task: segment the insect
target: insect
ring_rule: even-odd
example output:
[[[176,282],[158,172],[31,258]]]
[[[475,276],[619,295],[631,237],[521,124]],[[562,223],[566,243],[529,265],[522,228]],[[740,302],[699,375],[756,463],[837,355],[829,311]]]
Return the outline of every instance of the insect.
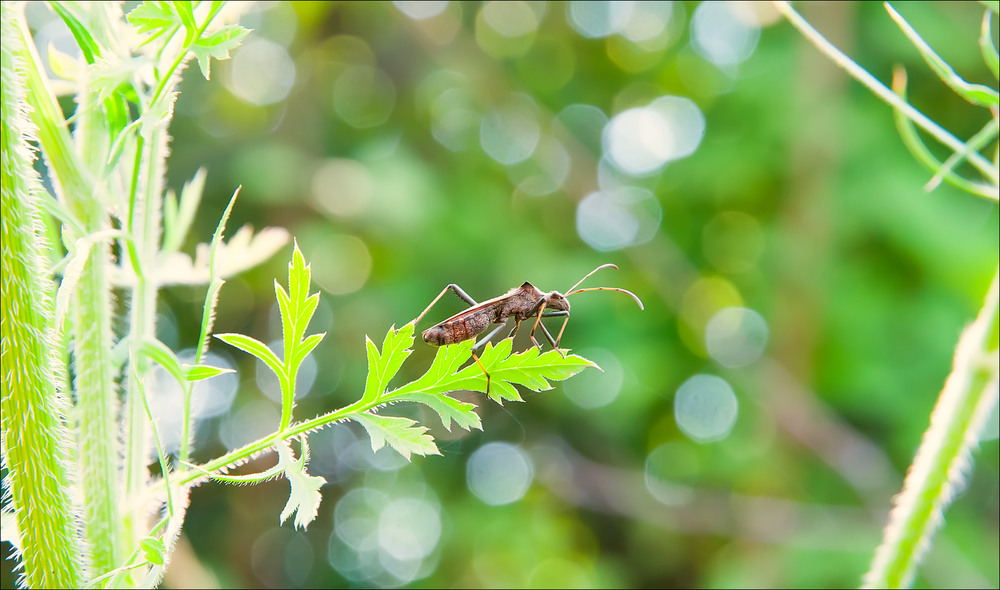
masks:
[[[521,322],[531,317],[535,318],[529,337],[534,345],[541,351],[542,347],[535,337],[535,331],[540,327],[553,348],[565,356],[559,348],[559,343],[570,316],[570,305],[567,298],[579,292],[600,290],[621,292],[631,296],[643,310],[642,301],[632,292],[619,288],[606,287],[576,288],[594,273],[605,268],[619,268],[613,264],[603,264],[587,274],[564,294],[554,291],[545,293],[527,281],[503,295],[478,303],[455,284],[449,284],[441,292],[413,322],[415,326],[432,307],[450,290],[473,307],[465,310],[423,331],[422,339],[433,346],[452,344],[475,338],[491,324],[500,324],[473,346],[473,357],[487,378],[487,395],[490,387],[490,376],[474,351],[490,340],[513,318],[516,324],[508,337],[513,337],[517,332]],[[566,317],[555,339],[541,321],[541,317]]]

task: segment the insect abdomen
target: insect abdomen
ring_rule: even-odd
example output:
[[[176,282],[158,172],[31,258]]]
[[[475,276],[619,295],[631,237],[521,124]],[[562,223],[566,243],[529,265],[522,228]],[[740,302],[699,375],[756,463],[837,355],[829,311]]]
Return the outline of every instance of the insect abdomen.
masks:
[[[490,324],[490,317],[486,314],[479,314],[461,318],[460,320],[436,325],[429,328],[422,333],[423,340],[427,343],[436,346],[451,344],[474,338]]]

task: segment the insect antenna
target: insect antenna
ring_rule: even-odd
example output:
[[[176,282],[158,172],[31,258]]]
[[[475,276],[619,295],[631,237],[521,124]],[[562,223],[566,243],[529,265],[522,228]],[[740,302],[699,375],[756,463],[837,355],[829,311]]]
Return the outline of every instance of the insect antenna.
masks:
[[[594,287],[590,288],[579,289],[566,294],[565,297],[578,293],[586,291],[604,290],[609,291],[616,291],[621,292],[630,296],[637,302],[641,310],[645,310],[643,304],[639,298],[633,293],[627,290],[619,288],[601,287]]]
[[[636,295],[629,291],[620,288],[600,287],[596,287],[580,289],[575,289],[588,278],[596,272],[605,268],[612,268],[616,270],[619,268],[616,265],[610,263],[599,266],[585,276],[568,290],[565,297],[578,293],[586,291],[600,290],[615,291],[624,293],[632,297],[637,303],[642,311],[644,307],[641,301]]]
[[[568,291],[572,291],[581,284],[588,278],[596,272],[605,268],[613,268],[616,270],[619,268],[614,264],[609,263],[600,266],[596,268],[592,271],[586,275],[579,281],[571,287]]]

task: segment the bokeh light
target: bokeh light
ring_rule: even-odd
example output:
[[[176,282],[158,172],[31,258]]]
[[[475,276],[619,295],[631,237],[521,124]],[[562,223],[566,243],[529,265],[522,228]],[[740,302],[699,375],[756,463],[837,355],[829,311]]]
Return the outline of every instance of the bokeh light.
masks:
[[[180,249],[188,255],[211,237],[235,187],[243,186],[225,233],[227,241],[242,224],[285,227],[305,254],[320,302],[306,334],[327,333],[299,370],[295,423],[347,406],[362,396],[367,372],[366,335],[378,345],[389,326],[403,327],[452,281],[482,302],[526,280],[545,289],[566,287],[599,264],[620,266],[587,282],[634,290],[645,310],[612,293],[615,314],[577,304],[562,344],[601,366],[501,406],[477,391],[453,391],[455,401],[474,404],[484,429],[445,428],[435,411],[407,401],[377,411],[416,420],[433,435],[441,455],[405,458],[387,445],[373,453],[368,432],[350,420],[309,433],[309,474],[325,477],[318,517],[305,532],[277,522],[289,489],[285,480],[244,489],[206,481],[193,493],[184,532],[203,567],[229,587],[842,587],[861,579],[891,499],[898,491],[954,357],[955,340],[978,312],[997,263],[997,204],[975,202],[947,183],[923,195],[930,173],[915,164],[891,123],[893,113],[795,34],[766,2],[404,2],[391,3],[236,3],[218,18],[254,29],[229,60],[213,61],[209,83],[189,60],[171,126],[164,188],[177,192],[201,166],[209,170],[201,204]],[[883,81],[898,63],[910,74],[909,94],[924,112],[966,138],[992,118],[983,108],[958,109],[879,3],[802,3],[803,15]],[[239,371],[193,384],[193,461],[201,463],[275,432],[281,415],[279,387],[269,369],[245,353],[213,339],[206,363]],[[993,410],[972,461],[976,468],[912,585],[997,587],[995,552],[968,549],[995,546],[998,411]],[[253,269],[225,278],[213,330],[248,334],[280,351],[281,326],[272,282],[286,283],[289,246]],[[901,3],[897,8],[964,77],[983,84],[993,79],[976,42],[984,8],[977,3]],[[191,347],[200,330],[204,285],[168,285],[159,292],[156,338],[175,351]],[[144,387],[167,452],[179,449],[181,388],[157,368]],[[27,3],[44,62],[49,41],[86,67],[70,31],[46,3]],[[418,336],[389,391],[423,375],[438,352]],[[52,84],[73,130],[86,111],[68,95],[79,83]],[[418,329],[467,307],[448,293]],[[127,285],[112,290],[115,310],[131,308]],[[256,472],[273,464],[267,455],[234,473]],[[531,347],[523,323],[514,350]],[[128,320],[112,326],[116,338],[128,335]],[[196,587],[181,577],[164,587]],[[168,572],[188,573],[175,559]]]
[[[428,19],[439,15],[445,11],[449,3],[447,0],[431,0],[419,1],[393,0],[393,4],[402,12],[412,19],[419,20]]]
[[[492,158],[503,165],[512,165],[529,158],[537,147],[540,137],[540,125],[534,113],[534,100],[524,95],[518,95],[510,104],[487,112],[483,117],[480,129],[480,141],[483,149]]]
[[[683,505],[694,499],[695,491],[689,486],[690,482],[696,481],[700,471],[699,461],[690,443],[678,441],[664,443],[658,446],[647,455],[643,471],[646,488],[652,496],[662,503],[669,506]]]
[[[387,120],[395,105],[395,87],[388,75],[378,68],[366,65],[355,65],[342,72],[333,85],[333,105],[336,112],[344,121],[353,127],[363,129],[378,126]]]
[[[515,502],[523,497],[531,485],[533,478],[533,465],[529,456],[517,446],[503,442],[491,442],[482,446],[472,453],[467,463],[467,484],[471,492],[485,504],[496,506]]]
[[[627,22],[621,31],[622,36],[636,43],[648,42],[661,36],[665,33],[673,15],[675,3],[671,1],[653,0],[632,3]]]
[[[662,219],[662,208],[651,192],[645,189],[633,187],[624,187],[610,191],[599,191],[592,193],[579,202],[576,217],[577,230],[582,240],[596,250],[605,252],[617,250],[649,241],[655,235]]]
[[[290,92],[296,80],[296,67],[285,47],[272,41],[252,37],[234,52],[227,82],[227,86],[234,95],[251,104],[262,106],[269,105],[284,100]]]
[[[564,107],[557,116],[557,120],[568,129],[575,139],[589,149],[591,153],[596,155],[601,153],[602,135],[608,122],[608,117],[603,111],[594,105],[578,103],[574,103]]]
[[[735,66],[749,58],[756,47],[760,35],[760,31],[754,11],[744,2],[722,2],[710,0],[702,3],[696,8],[692,18],[692,33],[691,42],[696,51],[707,60],[722,68]]]
[[[374,179],[366,166],[357,160],[336,158],[331,158],[319,165],[312,177],[312,194],[314,201],[320,210],[335,217],[350,218],[363,213],[371,201],[374,188]]]
[[[280,418],[280,407],[271,401],[272,400],[258,399],[244,403],[233,412],[225,416],[219,426],[219,439],[224,446],[230,450],[242,447],[269,434],[278,426]]]
[[[634,176],[643,176],[657,171],[670,161],[690,156],[700,144],[705,131],[705,120],[699,108],[690,99],[674,96],[664,96],[655,100],[647,106],[629,109],[613,117],[606,128],[604,136],[604,149],[613,163],[622,170]]]
[[[763,317],[754,310],[738,307],[729,307],[719,311],[711,318],[706,326],[705,340],[706,348],[712,358],[721,365],[728,368],[739,368],[752,363],[760,357],[766,346],[769,332],[767,324]]]
[[[309,542],[304,536],[293,529],[283,528],[273,528],[259,536],[253,543],[251,554],[251,567],[254,574],[265,587],[274,588],[301,587],[307,581],[315,562],[314,552]]]
[[[624,380],[624,370],[616,355],[610,350],[602,348],[584,349],[574,353],[594,361],[604,371],[590,379],[585,381],[575,380],[567,381],[564,388],[565,394],[572,402],[584,409],[593,409],[605,406],[613,402],[621,390]]]
[[[182,434],[184,411],[184,392],[179,383],[161,365],[155,365],[152,371],[152,378],[146,383],[146,393],[151,412],[157,425],[157,433],[166,453],[178,453]],[[190,405],[191,416],[195,421],[195,426],[200,421],[222,415],[229,411],[235,397],[239,379],[235,373],[227,373],[208,379],[191,382]],[[235,366],[230,358],[214,352],[207,352],[200,363],[220,368],[234,370]],[[193,364],[195,359],[195,350],[187,349],[176,355],[181,363]],[[155,455],[155,448],[150,451]]]
[[[281,386],[278,378],[270,367],[260,359],[255,359],[255,382],[259,390],[274,402],[281,403],[282,399]],[[316,379],[317,373],[317,365],[314,357],[307,357],[300,363],[296,378],[294,399],[298,400],[308,395]],[[273,340],[268,343],[268,347],[280,360],[283,356],[283,340]]]
[[[726,437],[734,426],[737,418],[739,407],[737,398],[727,381],[717,376],[699,374],[690,378],[679,387],[674,398],[674,412],[678,427],[693,440],[702,443],[718,441]]]
[[[593,38],[607,37],[624,29],[628,23],[635,3],[629,0],[621,1],[609,1],[605,0],[589,1],[574,0],[567,4],[567,19],[571,26],[580,34],[586,37]]]
[[[439,506],[436,499],[406,495],[394,496],[373,487],[359,487],[350,491],[339,500],[334,510],[334,531],[328,542],[327,556],[330,565],[349,580],[384,587],[395,587],[425,576],[433,570],[434,556],[442,531]]]

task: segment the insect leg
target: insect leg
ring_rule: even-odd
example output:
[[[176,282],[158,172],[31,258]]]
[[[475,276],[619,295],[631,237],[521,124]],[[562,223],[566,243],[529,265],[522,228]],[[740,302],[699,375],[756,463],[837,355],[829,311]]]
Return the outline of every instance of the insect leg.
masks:
[[[540,327],[548,340],[552,345],[554,349],[558,348],[555,340],[547,329],[544,324],[538,322],[538,327]],[[513,337],[516,333],[519,327],[521,320],[515,319],[515,327],[509,335],[508,337]],[[565,315],[567,312],[552,312],[550,313],[543,314],[543,317],[548,317],[558,315]]]
[[[542,317],[548,317],[565,316],[566,318],[560,330],[557,338],[553,339],[546,329],[546,335],[555,350],[560,350],[558,344],[568,322],[570,314],[568,311],[553,311],[542,315]],[[540,325],[544,328],[543,324]]]
[[[448,284],[442,291],[425,309],[412,323],[416,326],[422,318],[440,299],[449,290],[453,290],[457,296],[473,306],[477,305],[477,302],[467,294],[456,284]]]
[[[478,348],[487,342],[501,330],[506,325],[506,321],[498,326],[473,346],[473,350]]]
[[[530,338],[534,345],[541,351],[542,347],[537,341],[534,336],[535,331],[538,327],[545,308],[546,304],[544,300],[542,300],[539,305],[536,316],[536,320],[529,335]]]
[[[481,362],[478,356],[473,350],[472,356],[483,372],[486,377],[486,394],[489,395],[490,389],[491,379],[490,375]]]

